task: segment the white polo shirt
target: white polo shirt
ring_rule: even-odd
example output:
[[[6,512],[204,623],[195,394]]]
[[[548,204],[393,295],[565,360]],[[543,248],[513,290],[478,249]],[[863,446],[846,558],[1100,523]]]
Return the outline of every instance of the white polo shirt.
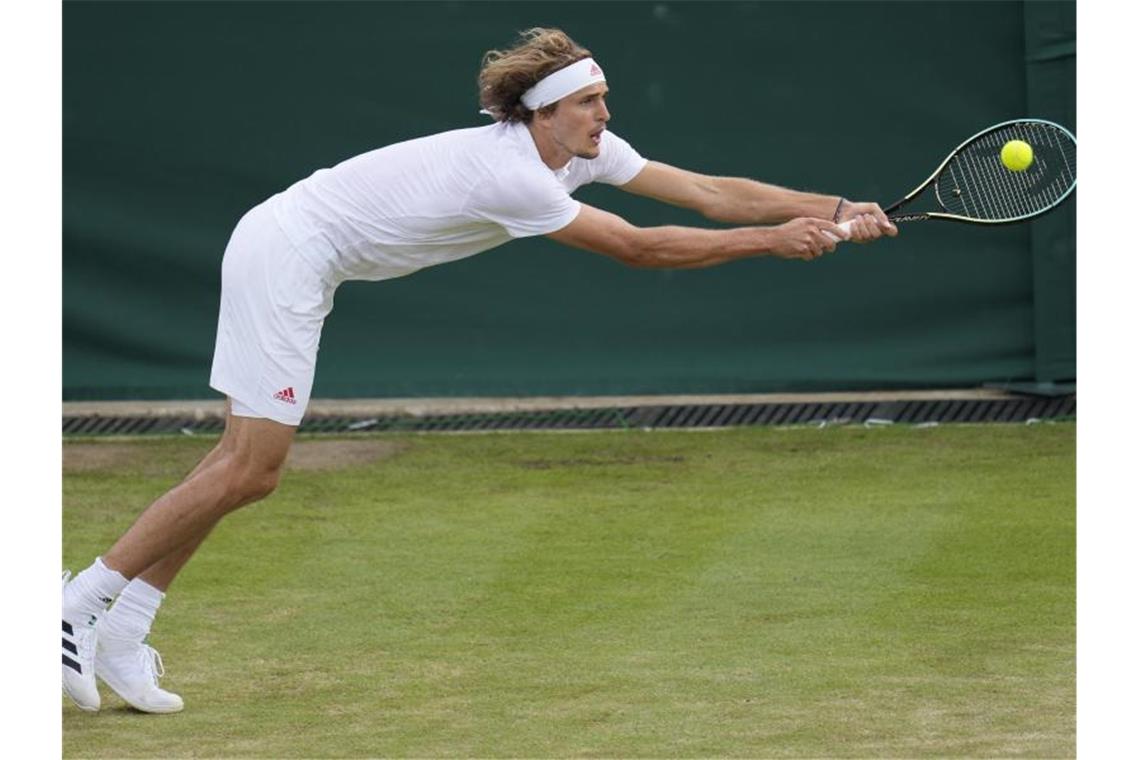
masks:
[[[486,126],[456,130],[402,142],[356,156],[328,169],[320,170],[266,201],[282,231],[310,264],[334,281],[388,279],[412,273],[419,269],[467,257],[521,237],[542,235],[562,229],[576,217],[581,207],[569,194],[590,181],[621,185],[633,179],[647,163],[628,143],[607,130],[603,134],[597,159],[573,158],[565,167],[553,171],[543,163],[527,126],[517,123],[497,123]]]

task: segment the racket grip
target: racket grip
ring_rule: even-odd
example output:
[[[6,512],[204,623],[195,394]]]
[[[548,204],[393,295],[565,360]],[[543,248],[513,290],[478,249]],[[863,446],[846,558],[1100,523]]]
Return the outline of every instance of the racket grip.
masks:
[[[853,223],[852,219],[837,225],[842,229],[850,236],[850,230]],[[826,235],[830,238],[835,242],[839,242],[842,240],[833,234],[827,231],[824,231]]]

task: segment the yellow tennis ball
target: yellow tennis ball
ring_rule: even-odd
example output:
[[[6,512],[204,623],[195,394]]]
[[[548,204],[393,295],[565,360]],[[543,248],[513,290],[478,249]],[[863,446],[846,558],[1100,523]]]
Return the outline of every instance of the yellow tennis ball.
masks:
[[[1012,140],[1005,143],[1001,151],[1001,160],[1004,166],[1012,171],[1020,172],[1025,170],[1033,163],[1033,148],[1027,143],[1020,140]]]

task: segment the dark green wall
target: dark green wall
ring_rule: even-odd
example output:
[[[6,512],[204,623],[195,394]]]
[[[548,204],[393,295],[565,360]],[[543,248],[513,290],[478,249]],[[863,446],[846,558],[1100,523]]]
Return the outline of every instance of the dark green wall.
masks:
[[[559,25],[594,52],[609,76],[612,128],[648,157],[707,173],[742,175],[796,187],[890,203],[926,176],[954,145],[988,124],[1021,116],[1054,119],[1075,130],[1075,4],[1031,2],[650,3],[68,2],[64,4],[64,250],[64,394],[67,399],[207,397],[222,251],[233,226],[246,209],[316,169],[393,141],[480,123],[474,81],[483,50],[508,45],[519,28]],[[811,264],[755,259],[702,271],[640,271],[539,239],[515,242],[479,256],[390,282],[344,284],[325,328],[314,396],[597,394],[659,392],[725,392],[975,385],[990,381],[1068,380],[1075,377],[1075,201],[1033,225],[990,229],[935,223],[905,226],[898,239],[843,251]],[[603,187],[586,187],[577,196],[643,225],[677,223],[713,226],[696,216]]]

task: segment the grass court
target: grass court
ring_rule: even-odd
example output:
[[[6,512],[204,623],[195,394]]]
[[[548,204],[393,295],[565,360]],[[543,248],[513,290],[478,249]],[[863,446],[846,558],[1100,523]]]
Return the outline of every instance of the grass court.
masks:
[[[1075,423],[1058,424],[873,428],[754,428],[707,431],[391,435],[301,438],[276,494],[225,519],[173,586],[150,639],[166,660],[163,686],[183,695],[187,710],[171,717],[137,714],[104,687],[102,713],[84,714],[63,698],[64,757],[1054,757],[1075,755]],[[64,442],[64,566],[79,571],[117,538],[142,508],[187,472],[213,441],[188,437]]]

